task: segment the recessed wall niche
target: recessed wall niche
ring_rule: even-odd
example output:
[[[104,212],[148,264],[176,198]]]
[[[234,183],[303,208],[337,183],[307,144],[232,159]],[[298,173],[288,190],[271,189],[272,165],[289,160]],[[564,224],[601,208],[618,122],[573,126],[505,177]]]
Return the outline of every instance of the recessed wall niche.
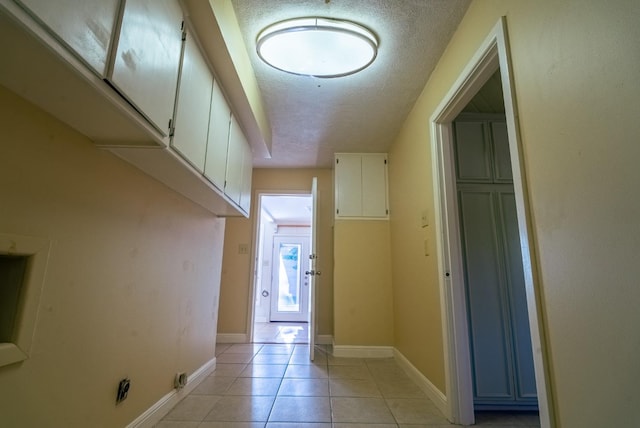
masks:
[[[51,244],[47,239],[6,234],[0,233],[0,367],[26,360],[30,355],[40,301]]]
[[[0,342],[4,343],[13,341],[15,336],[17,316],[21,310],[24,281],[28,263],[29,256],[17,255],[0,254]]]

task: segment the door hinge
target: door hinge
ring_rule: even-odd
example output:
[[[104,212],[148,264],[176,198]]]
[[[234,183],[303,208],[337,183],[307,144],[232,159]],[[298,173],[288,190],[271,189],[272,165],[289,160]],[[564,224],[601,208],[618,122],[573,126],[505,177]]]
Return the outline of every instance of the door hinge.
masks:
[[[384,159],[384,163],[386,166],[387,162],[387,159]]]
[[[339,209],[337,209],[336,212],[336,214],[339,214]]]
[[[386,212],[387,216],[389,214],[389,210],[387,208]]]
[[[336,159],[336,164],[338,164],[339,163],[339,159]]]
[[[187,35],[185,27],[185,25],[184,21],[182,21],[181,26],[181,40],[184,41],[186,40]]]
[[[169,137],[173,137],[175,132],[175,128],[174,126],[173,119],[169,119],[168,128],[169,133]]]

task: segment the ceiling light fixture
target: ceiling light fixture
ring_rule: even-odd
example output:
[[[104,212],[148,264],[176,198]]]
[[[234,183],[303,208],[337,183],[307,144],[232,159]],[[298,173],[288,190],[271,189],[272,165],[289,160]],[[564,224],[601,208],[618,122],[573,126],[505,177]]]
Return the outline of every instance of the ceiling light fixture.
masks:
[[[377,55],[378,39],[369,29],[351,22],[326,18],[312,17],[314,18],[300,18],[283,21],[267,27],[257,37],[257,53],[264,62],[277,69],[293,74],[325,78],[342,77],[361,71],[373,62]]]

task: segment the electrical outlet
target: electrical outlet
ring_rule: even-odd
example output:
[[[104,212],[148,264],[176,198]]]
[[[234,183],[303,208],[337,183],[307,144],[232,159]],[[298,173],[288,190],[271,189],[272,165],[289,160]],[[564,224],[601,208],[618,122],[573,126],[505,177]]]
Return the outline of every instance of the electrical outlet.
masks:
[[[183,372],[180,372],[176,374],[174,381],[174,387],[177,389],[181,389],[185,387],[187,383],[188,379],[187,374]]]
[[[238,249],[238,254],[248,254],[248,244],[239,244]]]
[[[119,383],[116,400],[116,404],[118,404],[127,398],[128,393],[130,389],[130,379],[128,378],[123,378]]]

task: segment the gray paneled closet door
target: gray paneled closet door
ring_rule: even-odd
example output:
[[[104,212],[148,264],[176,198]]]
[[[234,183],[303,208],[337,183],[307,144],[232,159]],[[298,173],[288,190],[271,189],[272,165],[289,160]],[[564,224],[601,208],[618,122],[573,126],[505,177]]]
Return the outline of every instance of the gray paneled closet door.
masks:
[[[504,120],[475,116],[461,118],[455,122],[455,150],[460,222],[461,226],[473,376],[474,380],[474,402],[477,408],[535,408],[537,404],[534,371],[515,203],[510,164],[508,140]]]

